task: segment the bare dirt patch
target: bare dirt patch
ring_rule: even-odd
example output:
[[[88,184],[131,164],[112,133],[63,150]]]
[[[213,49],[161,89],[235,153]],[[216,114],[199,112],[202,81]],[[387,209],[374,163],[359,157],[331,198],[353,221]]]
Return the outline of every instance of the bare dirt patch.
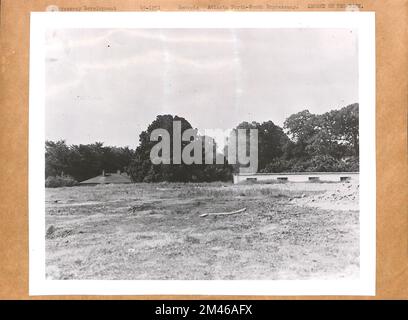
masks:
[[[294,199],[297,204],[330,210],[339,210],[343,211],[352,210],[359,210],[359,184],[355,182],[349,182],[345,183],[326,184],[327,191],[320,193],[314,195],[309,197],[302,197],[299,199]]]
[[[46,255],[47,277],[53,279],[242,279],[332,279],[357,277],[359,268],[359,242],[358,197],[350,200],[355,206],[346,210],[339,210],[333,206],[329,209],[309,205],[312,199],[330,193],[343,192],[343,184],[299,183],[236,185],[221,183],[193,184],[162,184],[107,185],[103,186],[46,189],[46,232],[52,226],[51,231],[46,238]],[[247,207],[245,212],[228,216],[198,216],[204,213],[232,211]]]

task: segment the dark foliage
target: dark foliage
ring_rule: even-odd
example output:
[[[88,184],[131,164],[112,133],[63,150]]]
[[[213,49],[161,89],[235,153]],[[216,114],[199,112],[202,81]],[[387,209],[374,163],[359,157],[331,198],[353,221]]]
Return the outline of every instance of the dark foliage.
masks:
[[[48,188],[67,187],[69,187],[77,185],[78,183],[76,180],[69,176],[48,176],[45,181],[45,187]]]
[[[139,145],[136,150],[136,154],[129,167],[128,171],[133,181],[138,182],[157,182],[161,181],[176,182],[191,182],[189,181],[204,182],[230,180],[232,169],[227,164],[217,165],[205,165],[204,162],[205,153],[203,144],[202,160],[202,164],[194,164],[188,165],[183,163],[179,164],[174,164],[173,145],[173,139],[170,139],[170,164],[153,164],[150,158],[150,153],[152,148],[158,142],[154,141],[150,141],[150,136],[153,130],[158,129],[164,129],[172,135],[174,121],[181,121],[181,133],[188,129],[192,129],[191,124],[185,119],[181,117],[169,115],[160,115],[148,126],[147,130],[141,133],[139,139]],[[186,141],[181,141],[181,150],[191,142]],[[193,140],[199,137],[197,133]],[[214,151],[216,148],[215,141],[214,143]]]
[[[68,175],[77,181],[82,181],[101,174],[104,169],[107,172],[114,172],[118,170],[126,171],[128,166],[134,155],[134,151],[127,147],[123,148],[105,146],[101,143],[97,142],[92,144],[82,145],[84,144],[68,146],[64,141],[46,141],[45,146],[45,174],[46,178]]]
[[[249,152],[249,129],[258,129],[258,170],[263,170],[270,162],[283,157],[285,152],[285,145],[291,141],[289,139],[282,129],[271,121],[261,123],[255,122],[241,122],[233,131],[236,136],[239,129],[247,129],[246,141],[240,141],[237,139],[237,150],[240,148],[246,148],[248,154]],[[239,165],[238,156],[236,160],[236,165],[234,165],[234,172],[238,172]],[[225,152],[228,156],[228,148],[226,148]]]
[[[287,172],[320,171],[324,172],[359,171],[359,147],[358,104],[353,104],[339,110],[335,110],[319,115],[312,114],[307,110],[294,114],[287,118],[284,124],[284,130],[270,121],[262,123],[252,122],[253,123],[243,122],[234,129],[258,129],[258,172]],[[249,135],[247,135],[246,148],[249,149]],[[238,172],[239,165],[234,165],[234,172]]]
[[[239,165],[229,165],[226,160],[228,153],[228,148],[224,150],[225,157],[221,155],[224,160],[224,164],[205,164],[205,158],[208,154],[208,149],[202,143],[202,164],[175,164],[173,160],[173,139],[170,139],[170,164],[153,164],[150,158],[151,149],[159,142],[150,140],[151,133],[156,129],[165,129],[172,137],[174,121],[180,121],[182,133],[193,126],[184,118],[170,115],[159,115],[139,137],[139,145],[136,150],[125,148],[104,146],[99,142],[85,145],[81,144],[68,146],[64,141],[45,141],[45,175],[47,179],[46,186],[74,185],[78,181],[82,181],[101,174],[102,170],[113,172],[119,170],[128,172],[134,182],[158,182],[162,181],[175,182],[197,182],[224,181],[231,180],[233,171],[238,171]],[[270,121],[261,123],[255,122],[242,122],[233,130],[242,129],[258,129],[258,172],[285,172],[320,171],[324,172],[359,171],[359,121],[358,102],[338,110],[334,110],[320,115],[315,115],[306,110],[292,115],[286,119],[283,129]],[[217,153],[217,147],[215,142],[211,137],[206,137],[205,143],[213,143],[212,154],[214,161]],[[204,138],[195,131],[190,141]],[[191,142],[181,141],[181,150]],[[245,147],[249,150],[249,133]]]

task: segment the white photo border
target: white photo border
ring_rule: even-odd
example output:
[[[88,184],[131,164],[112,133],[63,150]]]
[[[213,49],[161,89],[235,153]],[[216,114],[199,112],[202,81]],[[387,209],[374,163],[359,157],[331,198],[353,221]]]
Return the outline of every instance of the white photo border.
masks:
[[[32,12],[30,24],[29,126],[29,295],[282,295],[375,295],[376,253],[376,174],[375,149],[375,12],[130,12],[92,12]],[[45,197],[44,176],[45,158],[44,153],[45,131],[45,33],[48,28],[217,28],[349,28],[358,30],[360,145],[360,278],[355,280],[111,280],[47,280],[45,276]]]

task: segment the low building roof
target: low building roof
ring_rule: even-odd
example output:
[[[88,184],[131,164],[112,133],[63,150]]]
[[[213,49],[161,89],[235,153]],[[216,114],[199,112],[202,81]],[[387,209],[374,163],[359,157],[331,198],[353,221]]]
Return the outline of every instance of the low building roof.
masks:
[[[109,174],[100,175],[81,182],[79,183],[82,184],[117,184],[130,183],[132,182],[129,176],[125,174],[115,173],[107,173]]]

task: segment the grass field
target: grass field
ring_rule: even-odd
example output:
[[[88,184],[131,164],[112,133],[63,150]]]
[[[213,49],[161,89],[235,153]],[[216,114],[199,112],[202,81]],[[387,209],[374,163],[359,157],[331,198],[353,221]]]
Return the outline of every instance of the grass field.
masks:
[[[322,279],[355,278],[359,273],[359,226],[358,197],[342,197],[351,185],[336,183],[296,183],[236,185],[225,183],[189,184],[151,184],[108,185],[46,189],[46,265],[47,279],[181,279],[191,280],[242,279]],[[235,210],[245,208],[245,212],[233,215],[200,217],[200,214]],[[333,201],[321,195],[335,195]]]

